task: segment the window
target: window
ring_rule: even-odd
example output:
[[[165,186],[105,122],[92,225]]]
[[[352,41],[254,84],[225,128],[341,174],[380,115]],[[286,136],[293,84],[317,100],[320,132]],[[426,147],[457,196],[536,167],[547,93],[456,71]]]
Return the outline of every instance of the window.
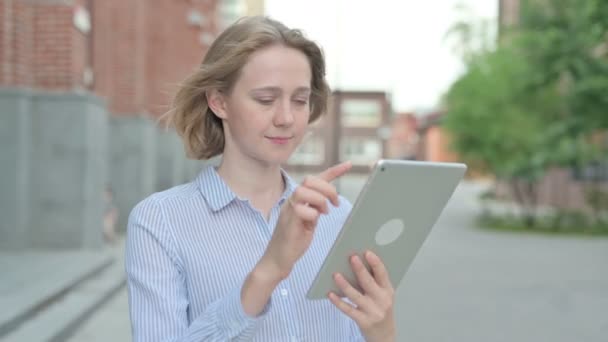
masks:
[[[352,127],[376,127],[381,124],[382,116],[382,107],[381,102],[375,100],[357,99],[344,99],[341,105],[342,114],[341,118],[343,126]]]
[[[382,156],[382,148],[381,141],[376,138],[356,137],[351,137],[349,138],[343,138],[340,144],[340,160],[349,160],[358,165],[368,165],[372,164]]]
[[[323,163],[325,159],[325,145],[323,140],[319,137],[315,136],[311,136],[303,142],[293,154],[289,161],[290,164],[311,165],[319,165]]]

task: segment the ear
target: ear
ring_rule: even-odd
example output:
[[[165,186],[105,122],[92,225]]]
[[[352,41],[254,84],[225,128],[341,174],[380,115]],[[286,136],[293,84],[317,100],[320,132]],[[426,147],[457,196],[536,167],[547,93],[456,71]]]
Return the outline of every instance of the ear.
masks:
[[[213,111],[215,115],[221,119],[227,119],[227,114],[225,96],[218,90],[214,89],[206,92],[206,97],[209,108]]]

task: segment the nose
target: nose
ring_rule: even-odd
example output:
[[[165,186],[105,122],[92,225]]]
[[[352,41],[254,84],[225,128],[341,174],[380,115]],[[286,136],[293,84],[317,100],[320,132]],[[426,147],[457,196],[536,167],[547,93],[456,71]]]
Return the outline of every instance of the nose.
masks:
[[[292,125],[294,121],[294,117],[291,106],[289,101],[286,103],[281,101],[281,105],[277,106],[273,119],[273,124],[278,127],[288,127]]]

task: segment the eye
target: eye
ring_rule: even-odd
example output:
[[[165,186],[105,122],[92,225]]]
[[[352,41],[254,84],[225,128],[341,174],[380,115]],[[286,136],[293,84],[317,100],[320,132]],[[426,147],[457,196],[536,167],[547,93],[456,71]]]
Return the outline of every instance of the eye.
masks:
[[[262,105],[271,105],[274,101],[275,100],[267,98],[261,99],[259,98],[255,100]]]
[[[308,99],[295,99],[293,100],[296,104],[301,105],[307,105],[308,103]]]

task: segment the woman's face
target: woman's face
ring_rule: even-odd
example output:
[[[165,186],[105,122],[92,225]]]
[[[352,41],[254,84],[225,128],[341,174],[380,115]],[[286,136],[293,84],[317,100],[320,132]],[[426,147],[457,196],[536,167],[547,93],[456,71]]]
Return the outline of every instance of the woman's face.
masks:
[[[224,156],[230,154],[239,158],[246,158],[268,166],[281,164],[287,161],[306,133],[310,114],[311,70],[307,57],[298,50],[279,45],[274,45],[259,50],[252,54],[242,69],[239,77],[230,93],[223,97],[223,114],[216,112],[224,121],[225,143]]]

